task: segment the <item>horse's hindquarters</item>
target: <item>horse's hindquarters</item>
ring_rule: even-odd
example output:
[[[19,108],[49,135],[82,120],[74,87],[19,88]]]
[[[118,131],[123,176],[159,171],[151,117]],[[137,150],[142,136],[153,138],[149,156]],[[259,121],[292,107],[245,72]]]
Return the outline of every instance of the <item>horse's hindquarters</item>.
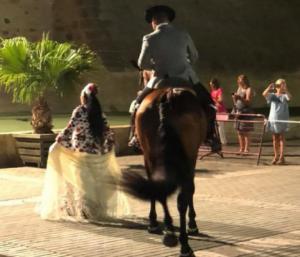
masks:
[[[174,127],[176,128],[177,132],[180,136],[181,141],[186,153],[190,160],[196,160],[200,144],[205,140],[207,129],[207,122],[205,117],[201,115],[197,112],[185,114],[177,118],[177,119],[174,123]]]
[[[137,113],[136,125],[136,129],[138,137],[145,154],[152,156],[158,154],[162,143],[159,137],[159,128],[163,120],[167,122],[171,126],[178,136],[188,158],[192,160],[196,159],[199,146],[205,139],[207,132],[207,121],[206,116],[199,103],[199,101],[196,96],[190,88],[185,89],[181,88],[176,89],[172,88],[156,89],[146,97],[142,103]]]
[[[188,243],[188,239],[186,231],[186,212],[189,208],[189,227],[196,231],[197,227],[195,219],[195,212],[193,208],[194,181],[194,169],[199,146],[205,138],[207,133],[207,123],[206,116],[195,94],[189,90],[174,90],[170,88],[153,91],[147,96],[142,103],[136,115],[136,131],[142,147],[144,155],[146,169],[148,178],[132,171],[128,172],[123,185],[127,190],[130,193],[141,199],[147,200],[151,201],[152,211],[149,215],[150,219],[155,226],[157,224],[154,203],[157,200],[161,202],[163,206],[165,215],[165,226],[169,231],[174,232],[172,221],[167,206],[167,197],[174,193],[179,186],[180,188],[178,199],[178,209],[180,213],[180,233],[181,253],[185,256],[193,256],[193,252]]]

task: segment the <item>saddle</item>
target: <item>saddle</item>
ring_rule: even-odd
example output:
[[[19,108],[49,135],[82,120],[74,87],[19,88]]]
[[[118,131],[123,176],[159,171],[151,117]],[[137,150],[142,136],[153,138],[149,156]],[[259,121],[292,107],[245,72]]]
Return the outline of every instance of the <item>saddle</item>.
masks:
[[[156,78],[154,81],[153,85],[153,89],[157,89],[165,87],[176,87],[189,88],[193,88],[193,84],[189,81],[179,77],[167,77],[165,78]]]
[[[173,89],[173,93],[175,94],[179,94],[184,91],[188,91],[194,95],[196,96],[197,95],[194,89],[193,90],[193,85],[190,81],[177,77],[170,77],[166,78],[160,79],[155,82],[153,86],[153,89],[160,89],[170,87]]]

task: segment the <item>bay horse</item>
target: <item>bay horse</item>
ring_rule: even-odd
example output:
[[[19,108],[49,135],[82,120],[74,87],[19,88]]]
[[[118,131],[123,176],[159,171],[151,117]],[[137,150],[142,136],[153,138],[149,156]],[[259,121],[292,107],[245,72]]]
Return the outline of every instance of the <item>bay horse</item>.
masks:
[[[201,143],[205,140],[208,124],[206,114],[199,102],[195,93],[192,89],[183,87],[178,88],[170,87],[165,87],[153,91],[145,97],[137,112],[135,121],[136,133],[142,149],[144,157],[144,161],[147,178],[138,172],[128,171],[124,172],[121,184],[125,191],[140,199],[150,201],[151,205],[149,216],[150,223],[148,229],[149,233],[155,233],[159,232],[155,203],[157,201],[161,202],[164,212],[164,217],[165,233],[163,241],[166,246],[173,246],[177,245],[177,238],[174,231],[173,221],[168,209],[167,198],[179,188],[179,192],[177,198],[177,206],[180,216],[180,232],[179,239],[181,246],[180,256],[195,256],[188,242],[188,237],[186,229],[186,217],[187,209],[189,219],[187,232],[197,234],[198,230],[195,219],[196,215],[193,203],[193,195],[195,190],[194,179],[194,175],[198,149]]]

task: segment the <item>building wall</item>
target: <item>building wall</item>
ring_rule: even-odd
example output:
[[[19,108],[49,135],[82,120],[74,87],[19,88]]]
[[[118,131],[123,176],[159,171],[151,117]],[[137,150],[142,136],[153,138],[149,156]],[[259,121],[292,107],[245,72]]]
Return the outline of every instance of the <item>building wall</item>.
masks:
[[[27,37],[32,40],[37,40],[41,38],[41,34],[45,31],[46,32],[51,30],[52,26],[52,8],[53,0],[1,0],[0,17],[0,33],[1,37],[6,38],[22,35]]]
[[[173,6],[177,12],[176,25],[187,30],[192,36],[199,51],[200,58],[195,68],[202,82],[207,85],[209,78],[213,76],[220,78],[225,90],[225,98],[227,105],[231,105],[231,92],[236,89],[236,76],[243,73],[248,75],[257,95],[255,99],[255,107],[262,107],[266,105],[264,100],[261,96],[261,92],[268,83],[280,77],[286,78],[295,100],[291,101],[291,106],[299,106],[300,94],[298,88],[299,80],[300,35],[298,31],[300,24],[300,1],[294,0],[250,0],[237,0],[227,1],[213,0],[209,1],[199,0],[143,0],[42,0],[2,0],[0,27],[0,34],[5,37],[20,35],[26,36],[33,40],[39,39],[43,31],[50,31],[53,38],[60,41],[73,41],[78,44],[86,43],[99,54],[98,69],[84,77],[79,89],[87,82],[94,81],[100,85],[100,98],[106,111],[126,111],[131,100],[135,95],[138,88],[138,74],[130,65],[129,61],[138,57],[142,36],[151,31],[149,25],[144,22],[144,11],[146,7],[158,3]],[[58,112],[62,110],[69,111],[77,104],[77,91],[74,95],[62,100],[55,97],[50,98],[54,112]],[[18,111],[23,109],[28,110],[27,106],[9,104],[10,98],[0,94],[0,112]]]
[[[103,61],[109,69],[128,68],[130,58],[136,58],[140,49],[141,38],[143,34],[150,32],[150,26],[144,22],[144,9],[155,3],[164,3],[173,6],[177,12],[175,24],[189,31],[192,35],[199,50],[201,58],[198,65],[203,69],[221,70],[248,69],[255,71],[259,71],[263,68],[270,71],[292,70],[299,67],[298,61],[290,57],[300,54],[298,30],[300,23],[300,2],[293,0],[280,0],[276,1],[270,0],[241,0],[225,1],[213,0],[209,1],[199,0],[143,0],[116,0],[112,1],[104,0],[60,0],[55,2],[54,7],[55,26],[54,33],[55,37],[62,40],[73,40],[87,43],[100,53]],[[116,67],[118,64],[124,67]]]
[[[232,106],[231,93],[236,90],[236,79],[239,74],[244,73],[248,75],[251,83],[257,93],[253,104],[257,107],[267,106],[261,94],[268,83],[273,81],[280,77],[286,78],[294,99],[300,99],[300,94],[298,90],[299,79],[300,35],[298,31],[300,24],[300,2],[295,0],[280,0],[276,1],[270,0],[241,0],[225,1],[213,0],[209,1],[199,0],[146,0],[142,1],[138,0],[91,0],[85,1],[77,0],[75,5],[72,0],[60,0],[58,7],[64,2],[66,8],[60,8],[53,15],[57,17],[64,10],[69,10],[76,15],[69,14],[59,19],[65,29],[63,33],[54,31],[54,36],[60,40],[69,40],[67,31],[74,31],[74,39],[88,44],[99,53],[103,65],[109,72],[96,74],[90,78],[98,82],[103,90],[103,101],[107,110],[126,110],[130,100],[134,97],[137,89],[137,72],[130,67],[129,60],[138,58],[142,36],[151,31],[150,26],[144,22],[144,9],[153,4],[166,4],[174,7],[177,11],[176,26],[186,29],[192,36],[199,51],[200,58],[195,68],[202,82],[207,86],[209,79],[213,76],[220,78],[225,90],[225,101],[228,107]],[[299,101],[293,100],[290,106],[299,106]],[[81,35],[76,37],[77,27],[81,31]]]
[[[0,17],[0,36],[3,38],[9,38],[17,36],[24,36],[33,41],[38,40],[41,38],[43,32],[51,31],[52,27],[52,8],[53,0],[1,0]],[[3,113],[26,112],[31,109],[28,105],[15,104],[11,104],[11,96],[7,96],[2,90],[0,93],[0,114]]]

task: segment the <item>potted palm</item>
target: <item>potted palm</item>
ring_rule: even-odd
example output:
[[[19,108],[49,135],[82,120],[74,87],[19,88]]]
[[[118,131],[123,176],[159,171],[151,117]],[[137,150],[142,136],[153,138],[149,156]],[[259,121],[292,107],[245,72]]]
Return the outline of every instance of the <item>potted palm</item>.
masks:
[[[40,139],[43,138],[54,138],[54,135],[48,136],[53,133],[52,116],[46,97],[48,91],[55,91],[58,95],[63,96],[67,93],[73,90],[82,73],[92,69],[95,61],[95,54],[85,46],[77,47],[69,43],[60,43],[49,39],[48,35],[43,35],[43,38],[37,42],[29,42],[25,37],[19,37],[8,39],[0,39],[0,88],[3,88],[5,92],[12,94],[13,102],[32,104],[32,116],[31,123],[34,132],[31,136]],[[31,152],[33,155],[33,150],[26,149],[26,153]],[[38,163],[41,167],[45,164]],[[26,146],[29,140],[25,140]],[[43,147],[39,147],[41,152]],[[29,138],[28,134],[25,138]]]

